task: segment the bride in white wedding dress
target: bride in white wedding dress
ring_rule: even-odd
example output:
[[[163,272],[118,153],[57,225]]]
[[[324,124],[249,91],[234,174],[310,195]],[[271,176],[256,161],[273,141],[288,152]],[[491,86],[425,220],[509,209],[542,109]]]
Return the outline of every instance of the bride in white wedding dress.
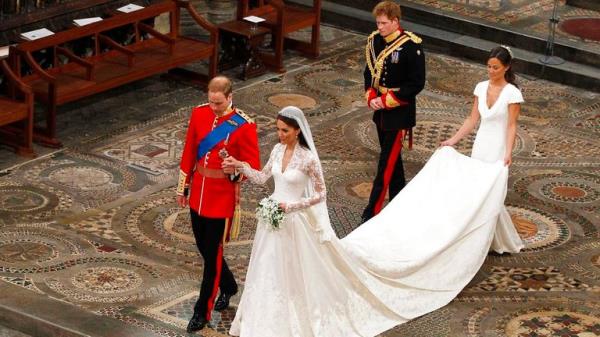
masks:
[[[375,336],[397,325],[446,305],[464,288],[480,268],[492,243],[506,193],[508,170],[501,157],[489,162],[466,157],[447,145],[437,150],[423,168],[383,211],[341,240],[336,237],[331,227],[326,206],[326,192],[321,165],[308,124],[301,110],[294,107],[286,107],[279,112],[277,123],[280,144],[276,144],[263,171],[256,171],[231,157],[225,160],[224,165],[235,166],[253,182],[261,184],[272,176],[275,182],[275,189],[271,197],[279,202],[286,213],[281,229],[274,230],[260,219],[257,227],[243,293],[230,331],[230,335],[248,337],[346,337]],[[494,134],[492,138],[506,135],[506,123],[495,122],[486,129],[484,116],[478,135],[485,130]],[[516,92],[511,89],[491,108],[499,112],[498,106],[516,104]],[[498,152],[498,142],[487,139],[479,145],[482,153]],[[509,251],[518,251],[520,245],[516,244]],[[505,229],[516,236],[516,230]]]

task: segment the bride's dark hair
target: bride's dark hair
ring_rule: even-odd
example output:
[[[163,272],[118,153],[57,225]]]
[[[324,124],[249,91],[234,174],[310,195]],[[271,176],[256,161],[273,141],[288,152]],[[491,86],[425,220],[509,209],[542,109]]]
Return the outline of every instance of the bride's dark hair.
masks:
[[[296,130],[300,129],[300,127],[298,123],[295,119],[284,116],[280,114],[278,114],[277,119],[282,121],[287,125],[295,129]],[[305,148],[309,149],[308,143],[307,142],[302,132],[300,132],[298,136],[298,140],[299,144]]]
[[[505,73],[504,77],[507,82],[512,84],[518,88],[518,84],[516,82],[516,77],[512,65],[513,57],[508,47],[502,46],[494,47],[490,52],[488,59],[495,58],[499,60],[504,66],[509,67]]]

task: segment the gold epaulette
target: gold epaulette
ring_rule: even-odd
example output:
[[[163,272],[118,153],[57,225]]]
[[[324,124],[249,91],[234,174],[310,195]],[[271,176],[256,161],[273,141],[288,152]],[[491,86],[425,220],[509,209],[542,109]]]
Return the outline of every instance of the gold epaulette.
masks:
[[[379,34],[379,32],[380,31],[376,30],[374,31],[370,34],[368,38],[374,38],[375,35]]]
[[[413,42],[418,44],[422,43],[422,39],[418,36],[415,34],[411,32],[405,31],[405,34],[408,35]]]
[[[249,123],[254,123],[254,120],[242,110],[238,108],[236,108],[236,113],[246,120]]]

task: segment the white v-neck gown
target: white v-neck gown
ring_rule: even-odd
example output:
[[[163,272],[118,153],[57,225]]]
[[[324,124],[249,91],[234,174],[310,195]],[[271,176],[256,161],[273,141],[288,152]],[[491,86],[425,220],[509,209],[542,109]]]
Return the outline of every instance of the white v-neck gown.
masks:
[[[520,90],[510,83],[505,86],[500,93],[497,99],[490,108],[487,104],[487,93],[489,81],[479,82],[474,91],[474,95],[478,97],[478,107],[481,118],[481,123],[474,142],[471,157],[490,163],[503,160],[506,148],[506,144],[508,120],[508,106],[512,103],[521,103],[524,101]],[[504,205],[500,212],[495,234],[491,248],[498,253],[503,253],[507,252],[512,253],[519,252],[524,246]]]
[[[375,336],[397,325],[446,305],[465,287],[481,267],[493,242],[496,250],[516,252],[523,246],[510,220],[502,219],[509,170],[502,164],[506,132],[507,104],[518,101],[517,91],[506,87],[492,109],[481,109],[482,120],[473,151],[473,158],[466,157],[450,147],[438,149],[423,168],[383,211],[341,240],[334,237],[323,242],[319,219],[312,218],[305,208],[323,200],[325,191],[322,174],[309,150],[296,149],[284,173],[280,168],[285,147],[277,144],[262,172],[247,169],[243,171],[251,181],[262,183],[272,176],[275,182],[274,199],[294,206],[293,211],[287,214],[281,229],[273,231],[259,220],[254,241],[243,293],[230,331],[231,335],[247,337],[354,337]],[[303,198],[306,184],[313,184],[317,197]]]

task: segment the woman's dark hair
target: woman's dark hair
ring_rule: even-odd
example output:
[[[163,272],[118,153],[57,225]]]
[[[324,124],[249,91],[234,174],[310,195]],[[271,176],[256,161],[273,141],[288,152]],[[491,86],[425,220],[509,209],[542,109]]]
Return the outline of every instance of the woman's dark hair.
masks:
[[[301,128],[295,119],[280,115],[279,116],[278,114],[277,119],[282,121],[287,125],[297,130]],[[308,143],[307,142],[302,132],[300,132],[298,136],[298,141],[300,145],[308,149],[309,149]]]
[[[490,52],[488,59],[495,58],[499,60],[504,66],[508,67],[504,77],[507,82],[512,84],[516,87],[518,87],[515,74],[513,70],[512,63],[513,58],[508,48],[503,46],[494,47]]]

